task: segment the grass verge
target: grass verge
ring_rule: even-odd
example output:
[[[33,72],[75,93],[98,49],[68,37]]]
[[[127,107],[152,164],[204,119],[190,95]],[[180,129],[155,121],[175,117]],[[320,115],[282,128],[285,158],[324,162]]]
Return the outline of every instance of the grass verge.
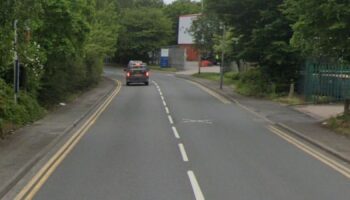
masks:
[[[176,72],[177,71],[176,68],[171,67],[165,68],[163,68],[159,66],[148,66],[151,70],[165,72]]]
[[[263,81],[259,74],[255,72],[248,72],[244,74],[240,74],[233,72],[228,72],[224,74],[224,84],[229,86],[236,92],[242,95],[247,96],[255,97],[264,98],[285,104],[290,105],[299,105],[304,103],[303,99],[297,96],[289,97],[285,94],[276,94],[274,87],[269,85]],[[194,77],[218,82],[220,79],[220,73],[200,73],[202,74],[197,74],[191,75]]]
[[[342,115],[337,117],[333,117],[329,119],[324,123],[326,127],[327,127],[332,130],[338,133],[346,136],[350,136],[350,114],[346,114],[348,115]]]

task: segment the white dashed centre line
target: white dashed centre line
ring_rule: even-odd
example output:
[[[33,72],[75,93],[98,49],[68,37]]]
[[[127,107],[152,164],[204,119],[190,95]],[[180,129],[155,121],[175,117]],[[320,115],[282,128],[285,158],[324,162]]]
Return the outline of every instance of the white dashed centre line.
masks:
[[[193,171],[189,170],[187,173],[193,190],[195,197],[196,200],[205,200],[204,196],[199,185],[195,175]],[[173,119],[170,114],[169,108],[167,106],[165,99],[161,90],[158,84],[154,81],[152,82],[155,84],[158,91],[161,97],[163,105],[164,105],[166,113],[168,116],[169,121],[171,125],[175,124],[174,123]],[[184,162],[189,162],[189,160],[184,146],[181,142],[180,144],[178,144],[181,155]],[[172,126],[172,129],[174,134],[175,138],[180,139],[179,133],[178,132],[175,126]]]
[[[179,144],[178,144],[182,157],[184,162],[188,162],[189,160],[186,152],[183,144],[181,143]]]
[[[195,175],[193,172],[194,171],[188,171],[187,173],[189,177],[191,184],[195,197],[196,200],[205,200],[205,199],[202,192]]]
[[[177,127],[172,126],[172,129],[174,134],[177,139],[180,139],[180,137],[176,128]]]
[[[168,117],[170,124],[174,124],[174,123],[172,118],[169,114]]]
[[[170,112],[167,106],[166,108],[165,106],[165,110],[168,115]]]

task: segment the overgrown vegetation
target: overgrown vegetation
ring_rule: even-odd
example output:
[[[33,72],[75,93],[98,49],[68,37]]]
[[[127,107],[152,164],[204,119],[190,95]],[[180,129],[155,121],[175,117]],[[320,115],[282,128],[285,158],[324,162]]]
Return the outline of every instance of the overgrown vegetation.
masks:
[[[34,121],[42,116],[44,112],[44,107],[48,107],[62,101],[66,101],[69,96],[98,83],[102,70],[104,56],[113,55],[116,49],[116,42],[118,38],[118,18],[117,3],[113,0],[80,0],[76,1],[64,0],[18,0],[16,1],[0,1],[0,8],[0,51],[1,55],[0,66],[0,130],[1,134],[11,129]],[[13,24],[16,19],[18,23],[18,51],[21,71],[20,78],[21,82],[18,103],[14,103],[13,84],[13,57],[14,53],[12,42],[14,38]]]
[[[289,97],[285,94],[287,93],[277,92],[277,87],[272,83],[268,82],[266,78],[264,78],[262,73],[256,69],[251,69],[250,71],[238,73],[236,72],[226,72],[224,75],[224,84],[229,86],[236,92],[243,95],[264,98],[268,98],[272,100],[291,105],[296,105],[304,103],[298,96]],[[202,73],[192,75],[197,78],[201,78],[217,82],[220,80],[220,73]]]
[[[347,136],[350,136],[350,116],[349,114],[345,114],[347,115],[344,115],[336,117],[332,117],[331,119],[327,120],[325,124],[326,124],[327,127],[341,134],[343,134]]]

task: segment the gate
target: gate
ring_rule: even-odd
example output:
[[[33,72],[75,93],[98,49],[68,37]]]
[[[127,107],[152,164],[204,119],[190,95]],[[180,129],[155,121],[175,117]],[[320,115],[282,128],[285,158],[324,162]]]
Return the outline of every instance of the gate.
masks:
[[[322,103],[342,101],[346,98],[350,98],[350,66],[337,65],[333,64],[323,64],[307,63],[303,71],[302,70],[303,84],[302,82],[303,87],[302,89],[305,96],[306,102],[318,103]]]

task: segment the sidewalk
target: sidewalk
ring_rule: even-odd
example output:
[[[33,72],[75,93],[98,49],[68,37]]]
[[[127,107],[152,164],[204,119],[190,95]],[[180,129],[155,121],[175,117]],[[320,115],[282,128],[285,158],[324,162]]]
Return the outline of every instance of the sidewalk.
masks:
[[[319,147],[323,150],[335,156],[348,163],[350,163],[350,140],[349,138],[335,133],[321,126],[320,118],[316,118],[312,117],[308,114],[306,114],[297,110],[292,107],[275,102],[267,100],[256,99],[239,95],[240,94],[235,93],[231,87],[224,86],[223,90],[219,90],[219,84],[209,80],[201,79],[186,75],[176,75],[179,77],[191,80],[201,84],[210,89],[235,102],[237,102],[250,109],[277,125],[281,128]],[[332,111],[327,113],[334,113],[333,109]]]
[[[73,102],[47,115],[47,116],[31,125],[24,127],[5,139],[0,141],[0,198],[15,184],[25,175],[28,170],[44,156],[51,146],[53,146],[62,138],[89,115],[90,111],[94,109],[115,87],[115,82],[104,77],[100,84],[91,90],[83,94]]]

